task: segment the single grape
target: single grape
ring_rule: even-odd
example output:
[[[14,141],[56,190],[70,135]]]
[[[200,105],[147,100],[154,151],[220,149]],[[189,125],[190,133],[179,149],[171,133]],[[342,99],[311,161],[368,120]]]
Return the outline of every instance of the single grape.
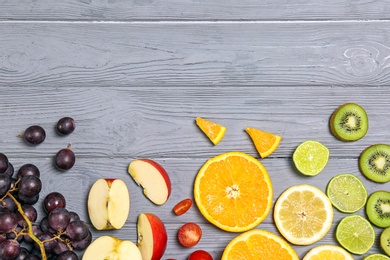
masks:
[[[21,249],[19,255],[14,259],[17,260],[23,260],[31,253],[24,247],[19,248]]]
[[[56,129],[59,134],[63,135],[67,135],[73,132],[75,128],[75,122],[73,118],[69,117],[66,117],[62,118],[57,122]]]
[[[58,233],[50,226],[48,219],[48,216],[44,216],[46,217],[43,217],[40,223],[40,227],[43,232],[48,232],[54,234]]]
[[[17,217],[15,213],[10,211],[7,209],[2,209],[0,212],[0,233],[8,233],[15,229],[17,226]]]
[[[4,173],[7,170],[8,166],[9,163],[8,158],[5,154],[1,153],[0,154],[0,173]]]
[[[70,215],[68,211],[64,208],[59,208],[55,209],[49,213],[48,218],[49,223],[52,228],[57,231],[64,230],[66,229],[69,223],[70,219]]]
[[[35,176],[39,178],[40,176],[40,172],[38,168],[38,167],[33,164],[27,163],[29,164],[24,164],[24,165],[20,167],[17,173],[18,178],[21,178],[27,176],[31,176],[29,175]]]
[[[38,177],[30,175],[28,176],[26,176],[21,179],[18,185],[18,193],[24,196],[29,196],[27,197],[35,196],[39,194],[42,188],[42,184],[41,180]]]
[[[40,257],[35,254],[30,254],[23,259],[25,260],[41,260],[41,257]]]
[[[14,260],[19,254],[21,250],[20,248],[20,244],[16,241],[12,239],[8,239],[0,243],[0,259],[5,260]]]
[[[62,253],[57,256],[57,260],[77,260],[79,259],[77,255],[72,251],[66,251]]]
[[[80,219],[79,215],[75,212],[71,211],[69,211],[70,217],[70,223],[77,220],[81,220]]]
[[[33,126],[28,127],[24,132],[23,136],[26,142],[30,144],[36,145],[41,143],[45,140],[46,136],[46,132],[45,131],[42,127],[37,125],[33,125]]]
[[[12,177],[12,176],[14,173],[14,168],[13,166],[9,161],[8,166],[4,173],[3,174],[7,176]]]
[[[62,241],[58,240],[57,244],[56,245],[53,250],[54,253],[58,255],[62,253],[70,250],[70,249],[67,244]]]
[[[39,194],[34,196],[25,196],[21,194],[18,194],[18,200],[23,203],[25,204],[34,205],[39,199]]]
[[[88,226],[82,221],[81,220],[77,220],[77,221],[70,222],[66,228],[66,235],[73,241],[78,241],[82,240],[88,236],[89,230]]]
[[[37,212],[35,208],[31,205],[27,204],[23,204],[22,207],[23,211],[27,217],[32,223],[36,221],[37,219]],[[17,213],[18,221],[18,225],[22,227],[25,226],[27,226],[27,224],[25,220],[22,215],[18,212]]]
[[[87,236],[82,240],[78,241],[72,241],[71,245],[72,245],[73,248],[78,249],[85,249],[91,244],[92,240],[92,235],[91,231],[89,231]]]
[[[6,196],[0,203],[0,210],[4,209],[5,208],[12,212],[15,212],[17,210],[17,206],[15,202],[8,196]]]
[[[0,197],[4,196],[10,188],[11,186],[11,177],[8,176],[3,174],[0,174]]]
[[[65,208],[66,206],[66,202],[65,198],[61,193],[57,192],[52,192],[47,195],[44,200],[43,205],[45,209],[48,213],[52,211],[57,208]]]
[[[54,163],[57,168],[61,170],[67,170],[71,169],[74,165],[76,160],[75,155],[69,146],[68,148],[62,149],[57,153],[54,159]]]

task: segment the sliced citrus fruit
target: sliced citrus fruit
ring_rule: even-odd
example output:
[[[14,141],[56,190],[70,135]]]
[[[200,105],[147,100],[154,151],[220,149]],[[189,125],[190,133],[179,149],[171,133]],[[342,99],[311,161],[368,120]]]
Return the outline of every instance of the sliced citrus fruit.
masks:
[[[332,245],[320,245],[322,246],[317,246],[311,249],[305,256],[302,260],[354,260],[350,253],[349,253],[341,247]]]
[[[269,213],[272,206],[273,191],[272,184],[266,169],[260,162],[253,157],[243,152],[228,152],[217,156],[208,160],[201,168],[196,177],[194,185],[194,195],[195,201],[200,211],[205,218],[213,224],[224,230],[234,232],[241,232],[246,231],[255,227],[263,221]]]
[[[360,255],[365,253],[371,248],[374,243],[375,239],[375,232],[371,224],[366,219],[359,215],[352,215],[344,217],[337,226],[336,231],[336,238],[340,245],[351,253]]]
[[[255,260],[259,259],[270,260],[299,260],[298,256],[294,250],[284,239],[277,235],[268,231],[257,229],[245,232],[231,240],[225,248],[222,256],[222,260],[236,260],[240,259]]]
[[[334,207],[343,212],[348,213],[352,213],[357,211],[363,207],[366,203],[368,195],[366,189],[364,185],[359,178],[351,174],[340,174],[333,177],[329,182],[327,186],[326,192],[332,203]]]
[[[254,144],[256,149],[262,158],[264,158],[268,156],[274,152],[277,148],[279,145],[282,138],[282,137],[262,130],[254,128],[245,128],[246,131],[252,140]]]
[[[329,157],[329,152],[328,148],[321,143],[317,141],[312,140],[308,140],[301,143],[295,150],[293,154],[293,161],[298,171],[305,175],[314,176],[320,173],[325,167],[328,161]]]
[[[333,219],[333,210],[332,205],[328,197],[318,188],[307,184],[301,184],[292,186],[283,192],[275,203],[274,212],[274,221],[280,233],[290,242],[297,245],[307,245],[315,243],[324,237],[331,227]]]
[[[214,145],[216,145],[221,141],[224,136],[226,131],[226,127],[223,126],[200,117],[196,117],[196,123],[197,125],[202,131],[210,140]]]
[[[362,260],[390,260],[390,258],[388,256],[381,254],[372,254],[367,256]]]

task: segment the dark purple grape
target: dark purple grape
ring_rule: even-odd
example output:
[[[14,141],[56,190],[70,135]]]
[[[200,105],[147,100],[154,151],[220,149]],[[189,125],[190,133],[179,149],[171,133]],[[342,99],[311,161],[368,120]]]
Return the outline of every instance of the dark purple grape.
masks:
[[[0,197],[4,196],[10,188],[11,186],[11,177],[8,176],[3,174],[0,174]]]
[[[88,226],[82,221],[81,220],[77,220],[77,221],[70,222],[66,228],[66,235],[73,241],[78,241],[82,240],[88,236],[89,230]]]
[[[6,238],[9,239],[15,239],[16,237],[16,233],[22,232],[20,231],[22,231],[22,227],[18,226],[13,230],[17,232],[15,233],[16,232],[11,232],[6,234]],[[18,236],[17,240],[20,244],[23,240],[23,236],[21,235],[22,236]]]
[[[21,250],[20,248],[20,244],[16,241],[12,239],[8,239],[0,243],[0,259],[5,260],[14,260],[19,254]]]
[[[5,154],[1,153],[0,154],[0,173],[4,173],[7,169],[9,164],[8,158]]]
[[[54,253],[58,255],[62,253],[70,250],[70,249],[67,244],[62,241],[58,241],[53,251]]]
[[[67,170],[71,169],[74,165],[76,160],[75,155],[69,146],[68,148],[62,149],[56,154],[54,161],[55,166],[59,169],[62,170]]]
[[[85,249],[91,244],[92,240],[92,235],[91,231],[89,231],[87,237],[82,240],[78,241],[72,241],[72,247],[76,249]]]
[[[29,196],[27,197],[35,196],[39,194],[42,188],[42,183],[40,179],[38,177],[29,175],[30,176],[26,176],[21,179],[18,185],[18,193],[24,196]]]
[[[62,118],[57,122],[56,129],[59,134],[63,135],[67,135],[73,132],[75,128],[75,122],[73,118],[69,117],[66,117]]]
[[[44,218],[43,217],[40,223],[40,227],[43,232],[48,232],[54,234],[58,233],[55,231],[57,230],[55,230],[51,227],[49,223],[48,218],[46,215]]]
[[[30,144],[36,145],[41,143],[45,140],[46,136],[45,130],[40,126],[36,125],[34,125],[29,127],[25,130],[25,131],[23,135],[25,140]]]
[[[27,204],[23,204],[22,207],[23,211],[27,217],[32,223],[36,221],[37,219],[37,212],[35,208],[31,205]],[[17,213],[18,221],[18,225],[22,227],[25,226],[27,226],[27,224],[25,220],[22,215],[18,212]]]
[[[21,194],[18,194],[18,197],[19,201],[25,204],[34,205],[39,199],[39,194],[34,196],[25,196]]]
[[[35,254],[30,254],[23,259],[25,260],[41,260],[41,257],[40,257]]]
[[[19,249],[21,249],[19,255],[14,259],[17,260],[24,260],[30,253],[26,248],[22,247]]]
[[[75,212],[71,211],[69,211],[70,217],[70,223],[77,220],[81,220],[80,219],[79,215]]]
[[[38,167],[33,164],[27,163],[29,164],[24,164],[24,165],[20,167],[17,174],[18,178],[21,178],[27,176],[31,176],[29,175],[35,176],[39,178],[40,176],[40,172],[38,168]]]
[[[52,192],[47,195],[44,200],[44,207],[46,211],[47,212],[49,213],[50,212],[57,208],[65,208],[66,206],[66,201],[64,196],[60,193],[56,192]]]
[[[40,237],[41,236],[43,232],[39,225],[35,224],[32,225],[32,230],[33,234],[37,237]],[[34,242],[34,240],[28,235],[24,235],[23,238],[24,236],[24,240],[26,243],[33,244]]]
[[[12,212],[7,209],[2,209],[0,212],[0,233],[8,233],[15,229],[17,226],[17,215],[13,212]]]
[[[8,166],[4,173],[3,174],[7,176],[12,177],[12,176],[14,173],[14,168],[13,166],[9,161]]]
[[[54,236],[54,235],[48,232],[44,232],[41,234],[42,235],[38,237],[41,242],[44,242],[44,246],[46,253],[52,253],[58,241],[57,239],[51,240]],[[38,249],[38,246],[35,242],[34,246]]]
[[[49,213],[48,218],[49,223],[52,228],[57,231],[65,230],[69,223],[70,219],[70,215],[68,211],[64,208],[58,208],[56,209],[55,209]]]
[[[0,203],[0,210],[5,208],[12,212],[15,212],[17,210],[17,206],[15,202],[8,196],[4,198]]]
[[[72,251],[66,251],[57,256],[57,260],[77,260],[79,259],[77,255],[77,254]]]

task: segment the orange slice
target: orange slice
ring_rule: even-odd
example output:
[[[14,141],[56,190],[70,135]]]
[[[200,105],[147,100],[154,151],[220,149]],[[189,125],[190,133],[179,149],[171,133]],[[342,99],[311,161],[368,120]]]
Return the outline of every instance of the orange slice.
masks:
[[[208,160],[201,168],[196,177],[194,187],[194,195],[195,201],[202,215],[211,223],[224,230],[232,232],[242,232],[254,228],[264,220],[270,211],[272,205],[273,191],[272,184],[266,169],[260,162],[253,157],[242,152],[228,152],[217,156]]]
[[[264,158],[268,156],[274,152],[277,148],[279,145],[282,138],[282,137],[262,130],[254,128],[245,128],[246,131],[252,140],[254,144],[256,149],[262,158]]]
[[[257,229],[253,229],[255,230],[248,231],[238,236],[229,242],[224,251],[222,256],[222,260],[229,260],[246,259],[255,260],[259,259],[274,260],[299,260],[297,253],[294,250],[284,239],[277,235],[268,231]]]
[[[197,117],[196,119],[196,123],[198,126],[202,131],[210,140],[215,145],[216,145],[221,141],[224,136],[226,131],[226,127],[202,118],[201,117]]]

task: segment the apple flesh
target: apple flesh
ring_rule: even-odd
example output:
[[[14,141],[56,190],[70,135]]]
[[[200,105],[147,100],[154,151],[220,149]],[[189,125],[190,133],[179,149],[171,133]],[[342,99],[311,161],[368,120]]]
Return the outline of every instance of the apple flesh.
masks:
[[[161,259],[165,252],[167,245],[167,233],[165,227],[163,223],[159,217],[151,213],[143,213],[139,215],[137,225],[138,237],[138,241],[137,245],[141,253],[143,260],[157,260]]]
[[[142,260],[142,255],[138,248],[132,241],[126,240],[122,240],[118,238],[111,236],[101,236],[91,243],[87,248],[83,255],[82,260],[103,260],[110,259],[115,260],[113,259],[128,260]]]
[[[171,184],[170,179],[167,173],[163,167],[155,161],[148,159],[136,159],[130,163],[128,168],[128,172],[132,177],[137,184],[143,188],[143,192],[146,197],[150,200],[157,205],[161,205],[165,203],[168,199],[170,195],[171,191]]]
[[[98,179],[91,187],[88,198],[88,209],[89,217],[94,227],[99,230],[121,229],[125,223],[128,217],[130,209],[130,196],[126,183],[119,179]]]

